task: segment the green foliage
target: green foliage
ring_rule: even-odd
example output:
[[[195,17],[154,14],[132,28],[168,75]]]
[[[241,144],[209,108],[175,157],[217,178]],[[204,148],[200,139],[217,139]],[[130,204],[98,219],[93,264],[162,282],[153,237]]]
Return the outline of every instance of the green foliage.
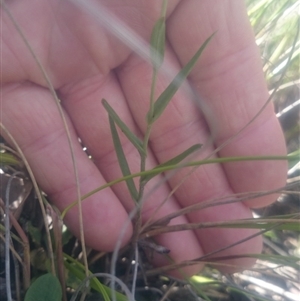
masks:
[[[147,120],[149,124],[153,124],[161,115],[170,101],[191,72],[197,61],[200,57],[202,53],[207,46],[211,39],[213,38],[214,34],[208,37],[198,50],[186,65],[182,68],[178,74],[174,79],[158,98],[154,105],[154,109],[152,114],[147,116]]]
[[[256,39],[261,51],[263,57],[266,76],[272,86],[275,85],[279,74],[283,71],[287,63],[287,59],[290,54],[293,43],[296,41],[296,50],[292,55],[292,59],[288,67],[283,83],[287,83],[294,79],[297,80],[299,77],[299,69],[300,51],[299,47],[300,45],[298,29],[299,27],[299,15],[295,12],[300,9],[298,0],[248,0],[248,14],[256,35]]]
[[[145,150],[143,148],[143,144],[141,140],[134,134],[120,118],[114,110],[108,103],[105,99],[102,99],[102,103],[104,107],[107,111],[109,115],[112,119],[119,127],[129,140],[136,148],[140,153],[141,154],[145,154]]]
[[[120,141],[118,133],[114,122],[112,118],[113,117],[109,117],[109,121],[113,140],[114,146],[118,159],[118,160],[123,176],[127,176],[131,174],[127,160],[125,154],[124,154],[122,145]],[[127,186],[133,200],[137,202],[138,194],[138,193],[133,180],[134,179],[130,178],[126,180],[126,182]]]
[[[64,255],[66,259],[64,262],[66,268],[70,274],[69,278],[70,276],[74,277],[81,282],[86,278],[84,266],[78,261],[74,259],[70,256],[66,254],[64,254]],[[102,284],[97,278],[91,278],[90,281],[90,287],[96,291],[101,294],[105,301],[109,301],[112,299],[108,296],[112,296],[111,288],[107,286]],[[127,297],[119,292],[115,292],[116,297],[116,301],[128,301]],[[72,288],[77,289],[77,286]],[[91,271],[89,275],[92,275]]]
[[[164,163],[157,165],[153,170],[153,172],[156,168],[158,170],[156,174],[154,171],[154,173],[144,176],[143,175],[141,179],[143,182],[147,182],[148,181],[157,175],[161,173],[161,169],[162,169],[165,167],[175,166],[181,162],[190,155],[201,148],[203,146],[200,144],[195,144],[180,154]]]
[[[12,165],[14,166],[19,165],[20,162],[18,160],[15,156],[9,153],[1,153],[0,151],[0,164],[5,165]]]
[[[24,301],[61,301],[62,297],[62,289],[59,280],[55,276],[50,273],[48,273],[36,279],[33,283],[29,288],[25,296],[25,297]]]
[[[151,60],[153,65],[153,69],[154,68],[158,70],[163,62],[165,46],[165,17],[163,16],[157,20],[153,29],[151,37],[151,41],[150,44],[152,45],[151,50]]]
[[[300,157],[300,149],[297,150],[293,152],[288,155],[290,159],[288,160],[289,164],[289,168],[291,168],[295,166],[295,165],[299,163]]]

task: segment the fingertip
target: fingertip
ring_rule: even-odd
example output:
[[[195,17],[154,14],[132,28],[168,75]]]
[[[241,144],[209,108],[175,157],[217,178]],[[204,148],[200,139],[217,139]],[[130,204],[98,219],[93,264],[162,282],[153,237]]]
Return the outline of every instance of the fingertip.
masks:
[[[229,145],[221,151],[224,157],[232,155],[239,156],[251,156],[254,160],[225,164],[224,168],[231,186],[236,193],[245,192],[256,193],[257,197],[244,201],[244,204],[250,208],[260,208],[269,205],[275,201],[278,196],[273,191],[285,187],[287,176],[287,161],[283,159],[279,160],[272,159],[272,156],[280,156],[284,157],[286,154],[286,147],[284,137],[277,119],[274,114],[264,122],[252,127],[245,131],[244,135]],[[254,159],[263,157],[267,158],[263,160]],[[259,194],[267,194],[262,196]]]

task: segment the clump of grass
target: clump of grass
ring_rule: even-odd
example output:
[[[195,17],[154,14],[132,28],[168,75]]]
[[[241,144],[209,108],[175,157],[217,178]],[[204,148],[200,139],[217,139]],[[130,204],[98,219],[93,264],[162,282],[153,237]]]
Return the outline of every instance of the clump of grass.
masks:
[[[158,222],[161,226],[157,228],[150,224],[142,228],[141,217],[145,186],[152,178],[167,171],[192,166],[242,160],[276,160],[289,159],[292,170],[299,162],[298,156],[282,157],[225,158],[192,162],[185,159],[200,149],[200,145],[194,145],[177,156],[151,170],[146,170],[147,150],[152,127],[155,122],[161,115],[177,90],[185,79],[213,36],[209,37],[189,62],[180,72],[161,95],[155,100],[154,94],[158,71],[163,63],[165,38],[165,19],[166,1],[164,1],[161,15],[154,27],[151,39],[151,54],[150,61],[153,66],[153,74],[148,113],[145,117],[147,129],[143,139],[138,138],[119,117],[107,99],[102,102],[108,114],[112,137],[123,177],[107,184],[82,197],[78,191],[78,199],[73,205],[80,205],[82,201],[93,193],[124,180],[137,209],[131,214],[135,227],[135,231],[131,245],[120,252],[118,245],[113,255],[95,252],[82,245],[63,227],[60,216],[41,193],[32,174],[30,175],[36,191],[39,195],[39,202],[31,195],[22,198],[22,202],[29,199],[31,204],[36,204],[43,212],[43,219],[38,218],[35,214],[28,214],[24,208],[20,219],[9,220],[10,215],[6,213],[4,221],[12,223],[15,230],[6,228],[1,223],[2,233],[6,230],[6,251],[10,247],[13,255],[21,264],[25,278],[21,281],[17,263],[14,264],[16,280],[16,298],[21,301],[23,292],[28,289],[25,300],[43,299],[52,300],[75,300],[82,288],[81,299],[86,295],[86,300],[97,295],[100,300],[166,300],[187,299],[196,300],[199,296],[204,300],[226,300],[229,295],[248,300],[269,300],[267,296],[257,295],[259,284],[252,279],[268,275],[279,267],[284,267],[293,272],[290,278],[277,274],[276,278],[293,283],[298,265],[298,254],[254,254],[250,255],[259,260],[258,266],[248,272],[231,276],[223,275],[216,270],[218,262],[210,262],[211,268],[206,268],[200,275],[181,281],[160,275],[169,269],[180,268],[207,258],[203,257],[197,260],[155,269],[149,266],[147,259],[143,254],[136,256],[135,261],[139,257],[144,260],[139,265],[145,270],[146,280],[139,274],[136,263],[132,271],[132,247],[136,255],[139,247],[139,243],[143,238],[165,232],[204,227],[231,227],[260,229],[265,236],[265,241],[274,242],[280,234],[289,233],[290,237],[297,237],[299,211],[286,214],[265,216],[259,211],[260,218],[228,222],[192,225],[168,226],[168,221],[178,215],[185,214],[190,210],[200,210],[212,204],[201,204],[181,211]],[[296,6],[296,1],[281,1],[258,0],[248,1],[250,19],[256,31],[258,42],[265,58],[265,71],[271,88],[279,91],[273,98],[279,111],[279,118],[284,115],[283,92],[287,89],[295,89],[298,74],[296,67],[300,52],[295,50],[298,42],[296,38],[297,30],[286,36],[286,32],[276,32],[273,36],[271,30],[275,24],[280,24],[286,15],[291,16],[289,27],[298,20],[293,14],[287,14],[288,7]],[[2,170],[14,178],[15,169],[30,173],[30,168],[16,143],[17,153],[3,144],[1,159]],[[140,156],[140,173],[132,174],[121,144],[118,132],[120,129],[137,150]],[[299,124],[293,124],[285,133],[290,140],[299,132]],[[259,196],[247,194],[238,196],[238,201]],[[285,188],[285,193],[297,194],[291,191],[295,185],[291,184]],[[118,280],[122,278],[125,282],[127,276],[131,291]],[[56,295],[49,294],[48,288],[57,291]],[[219,205],[230,201],[219,199]],[[283,296],[291,299],[291,294],[282,294]],[[111,278],[111,286],[106,282],[107,278]],[[132,179],[139,178],[138,186]],[[11,184],[5,187],[9,194]],[[62,217],[69,210],[70,206],[62,213]],[[75,174],[76,174],[76,158],[74,158]],[[158,251],[161,246],[153,245]],[[80,240],[84,242],[83,231]],[[19,229],[26,227],[25,233]],[[291,147],[291,151],[296,151],[295,147]],[[46,71],[41,67],[46,77]],[[24,256],[18,255],[24,251]],[[10,270],[5,274],[10,276]],[[279,39],[285,42],[278,43]],[[53,89],[54,98],[57,98]],[[29,206],[27,201],[24,206]]]

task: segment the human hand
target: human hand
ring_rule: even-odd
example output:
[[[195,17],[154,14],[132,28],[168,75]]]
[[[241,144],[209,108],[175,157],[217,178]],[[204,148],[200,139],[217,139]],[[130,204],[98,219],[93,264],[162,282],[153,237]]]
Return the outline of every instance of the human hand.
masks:
[[[68,1],[39,1],[29,0],[21,2],[7,2],[8,7],[47,73],[62,102],[71,131],[79,177],[81,193],[85,194],[106,183],[121,176],[113,146],[106,112],[101,103],[102,98],[106,98],[122,119],[137,135],[142,136],[146,128],[145,117],[148,110],[152,68],[104,28],[92,17]],[[201,114],[193,98],[182,89],[178,92],[154,127],[150,139],[148,169],[175,156],[194,144],[207,141],[213,130],[214,146],[218,146],[242,129],[256,114],[268,98],[268,93],[264,79],[259,55],[243,2],[238,0],[222,1],[217,6],[209,0],[196,1],[169,1],[167,16],[167,39],[166,60],[178,71],[191,57],[208,36],[217,31],[215,36],[203,54],[189,78],[189,83],[197,92],[210,114]],[[65,130],[56,105],[38,66],[9,18],[2,8],[2,42],[1,99],[2,111],[1,120],[16,140],[27,158],[41,187],[57,207],[62,210],[77,198],[72,160]],[[195,170],[154,217],[158,219],[183,207],[235,193],[273,189],[284,185],[286,174],[286,162],[256,161],[219,165],[205,165]],[[107,251],[113,250],[125,222],[134,205],[124,183],[97,193],[82,203],[86,243],[95,249]],[[157,237],[158,242],[171,250],[170,256],[177,262],[197,258],[202,255],[227,246],[256,232],[248,229],[213,229],[169,233]],[[254,122],[235,140],[219,151],[219,157],[285,154],[285,143],[271,103]],[[160,13],[161,1],[120,1],[100,1],[116,18],[129,26],[136,34],[149,41],[152,28]],[[266,196],[254,200],[208,208],[172,220],[170,224],[224,221],[252,217],[250,207],[262,207],[272,202],[275,196]],[[160,185],[143,204],[143,221],[148,219],[159,205],[186,174],[187,170],[180,170],[164,185]],[[261,248],[261,237],[257,237],[217,254],[223,256],[259,252]],[[132,172],[139,172],[139,158],[131,144],[122,136],[123,145]],[[78,211],[74,208],[67,213],[65,222],[75,234],[79,236]],[[250,259],[231,259],[225,262],[246,267],[254,262]],[[166,86],[169,80],[162,74],[158,82],[157,96]],[[93,157],[93,161],[89,160],[77,140],[78,135]],[[213,151],[214,147],[209,145],[195,159],[202,159]],[[131,239],[133,228],[129,226],[123,238],[123,246]],[[163,256],[155,255],[154,260],[157,265],[168,264]],[[191,275],[199,271],[200,265],[186,268],[185,272]],[[156,177],[152,187],[163,178]]]

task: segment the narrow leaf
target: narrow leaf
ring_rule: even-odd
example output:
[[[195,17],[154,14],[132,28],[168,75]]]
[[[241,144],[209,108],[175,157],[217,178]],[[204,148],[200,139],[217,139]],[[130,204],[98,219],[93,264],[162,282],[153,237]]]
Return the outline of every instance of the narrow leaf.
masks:
[[[114,121],[110,115],[109,117],[109,121],[113,140],[114,146],[117,156],[118,160],[123,176],[126,176],[131,175],[127,160],[124,153],[119,137]],[[132,198],[136,201],[138,196],[138,193],[133,180],[132,178],[126,180],[127,187],[130,192]]]
[[[33,283],[29,288],[27,292],[24,300],[27,301],[35,301],[39,300],[48,301],[60,301],[62,298],[62,291],[60,283],[57,277],[56,277],[50,273],[48,273],[36,279]]]
[[[84,267],[82,264],[70,256],[66,254],[64,254],[64,256],[73,263],[71,263],[66,260],[65,259],[64,264],[69,273],[70,274],[74,276],[81,281],[83,281],[86,277]],[[105,301],[110,300],[109,296],[113,295],[111,289],[107,286],[101,283],[98,278],[94,277],[90,279],[90,285],[93,289],[102,294],[103,298]],[[117,291],[115,291],[116,295],[116,300],[119,301],[128,301],[127,297]]]
[[[141,154],[145,154],[142,141],[137,137],[136,136],[126,125],[119,117],[115,111],[113,109],[108,103],[105,99],[102,99],[102,103],[109,115],[113,120],[119,127],[126,136],[136,148],[139,152]]]
[[[150,52],[152,64],[155,69],[159,69],[163,61],[164,56],[165,44],[165,17],[162,17],[157,20],[153,29],[150,42],[151,48],[150,47],[151,52]]]
[[[289,154],[288,155],[289,161],[288,159],[289,169],[290,169],[297,165],[298,163],[299,165],[300,159],[300,149],[297,150]]]
[[[252,254],[250,257],[256,258],[262,260],[273,262],[278,265],[289,266],[290,266],[298,270],[299,270],[299,257],[295,256],[285,255],[285,256],[273,254]]]
[[[184,66],[174,79],[158,98],[154,105],[154,107],[153,116],[147,116],[149,121],[147,122],[152,123],[159,118],[170,101],[181,85],[188,76],[192,70],[192,69],[196,63],[203,51],[206,47],[214,35],[213,33],[209,38],[206,39],[206,40],[199,49],[189,62]]]
[[[202,144],[195,144],[180,154],[173,158],[169,160],[164,163],[163,163],[156,167],[162,167],[166,166],[175,165],[179,163],[185,159],[188,156],[198,150],[202,147]]]
[[[300,226],[298,221],[284,221],[281,223],[277,221],[278,222],[260,222],[259,220],[255,222],[257,223],[248,222],[250,223],[244,222],[232,224],[228,224],[224,223],[224,225],[219,225],[216,227],[225,228],[240,228],[259,229],[266,229],[276,227],[276,230],[284,230],[295,231],[299,232],[300,230]]]
[[[195,144],[180,154],[173,158],[163,163],[156,166],[153,170],[164,167],[169,166],[175,165],[180,163],[181,162],[187,157],[191,154],[198,150],[202,147],[202,144]],[[150,174],[142,177],[142,181],[143,181],[147,182],[158,174],[162,172],[160,171],[159,171],[156,173]]]
[[[160,18],[157,20],[153,28],[150,41],[151,48],[150,49],[150,53],[151,59],[154,69],[154,70],[158,70],[163,62],[165,46],[165,20],[167,5],[167,0],[163,0],[161,14]]]
[[[19,162],[17,158],[11,154],[9,153],[0,153],[0,164],[17,165],[19,164]]]

